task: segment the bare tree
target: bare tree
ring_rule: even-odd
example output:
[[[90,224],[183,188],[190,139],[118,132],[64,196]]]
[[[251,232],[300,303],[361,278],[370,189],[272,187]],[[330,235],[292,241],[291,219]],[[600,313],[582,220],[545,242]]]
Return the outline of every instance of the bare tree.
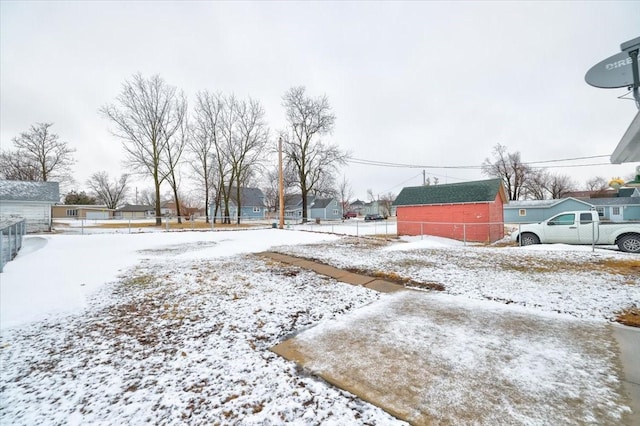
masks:
[[[106,171],[95,172],[87,181],[87,184],[97,201],[105,205],[110,209],[116,209],[125,199],[129,190],[128,185],[128,175],[124,174],[118,178],[111,179]]]
[[[136,204],[148,206],[155,206],[157,198],[155,188],[148,188],[140,191],[140,192],[136,198],[137,199]]]
[[[553,199],[557,199],[565,197],[567,193],[575,190],[575,185],[569,176],[563,175],[556,175],[551,173],[544,169],[533,170],[529,172],[528,177],[524,185],[523,194],[526,198],[538,200],[543,200],[548,198]]]
[[[2,159],[3,165],[6,161],[12,177],[38,177],[34,180],[46,182],[50,181],[67,182],[72,181],[71,174],[71,166],[76,162],[73,158],[74,149],[69,147],[67,142],[60,140],[59,136],[51,131],[52,123],[37,123],[30,127],[28,131],[22,133],[12,141],[17,151],[13,154],[8,154]]]
[[[372,189],[367,189],[366,194],[367,192],[367,196],[370,202],[374,202],[376,198],[374,194]]]
[[[539,169],[537,170],[532,170],[527,181],[524,185],[523,196],[528,199],[538,200],[542,200],[546,199],[547,193],[547,189],[550,176],[544,169]]]
[[[26,159],[22,155],[16,151],[6,151],[0,153],[0,178],[5,180],[26,181],[41,181],[41,175],[37,164]]]
[[[172,193],[175,204],[178,223],[182,223],[180,204],[179,187],[180,182],[178,169],[188,138],[189,133],[187,129],[186,119],[184,118],[179,130],[173,136],[169,137],[165,146],[165,155],[163,161],[163,167],[167,181],[172,189]]]
[[[326,96],[315,98],[306,96],[304,87],[295,87],[288,90],[283,97],[283,103],[290,132],[283,133],[283,148],[288,161],[295,169],[297,176],[297,184],[302,196],[302,221],[307,222],[307,195],[319,186],[321,182],[325,181],[337,172],[338,167],[345,164],[348,155],[340,150],[336,145],[324,144],[319,138],[332,132],[335,124],[335,116],[332,112]]]
[[[493,160],[486,158],[482,165],[482,171],[485,175],[501,179],[506,188],[509,200],[518,200],[524,195],[526,182],[531,173],[531,168],[527,165],[522,163],[519,152],[511,153],[507,152],[507,147],[498,143],[493,149],[494,156]]]
[[[205,203],[210,204],[211,191],[215,191],[215,199],[214,222],[220,208],[224,208],[223,222],[230,223],[230,200],[236,202],[238,223],[240,216],[242,198],[241,191],[255,175],[265,157],[265,150],[268,139],[268,131],[264,117],[265,113],[259,102],[251,99],[241,101],[232,95],[226,97],[220,94],[212,94],[205,91],[197,94],[191,141],[189,147],[192,168],[196,172],[198,179],[204,186]]]
[[[380,214],[386,217],[391,216],[391,210],[393,202],[395,199],[395,194],[389,192],[379,197]]]
[[[276,165],[263,174],[262,190],[265,195],[265,202],[270,211],[277,211],[279,206],[279,167]],[[292,167],[283,167],[283,183],[284,195],[285,201],[295,186],[296,178],[296,174]]]
[[[235,197],[237,209],[237,223],[240,223],[241,200],[241,189],[252,176],[258,167],[260,167],[268,140],[268,129],[264,119],[265,113],[259,102],[251,99],[247,101],[238,101],[233,96],[229,99],[236,102],[229,102],[229,107],[236,110],[236,114],[232,114],[237,120],[233,137],[226,140],[232,143],[227,147],[231,164],[232,174],[236,191]]]
[[[219,144],[219,123],[222,106],[222,104],[218,95],[213,95],[205,91],[197,93],[193,124],[191,131],[191,136],[187,146],[191,159],[191,167],[195,175],[196,181],[202,186],[204,195],[204,201],[206,208],[206,223],[209,223],[209,208],[211,191],[216,189],[216,186],[220,180],[218,176],[220,168],[216,166],[217,162],[214,157],[215,149]]]
[[[550,195],[551,199],[560,199],[565,197],[567,193],[575,190],[576,185],[569,176],[565,175],[550,175],[548,180],[546,189]]]
[[[586,182],[586,189],[589,191],[593,191],[600,192],[609,189],[608,180],[601,176],[597,176],[590,179]]]
[[[130,81],[125,81],[120,95],[116,98],[117,104],[106,105],[100,109],[101,113],[112,122],[115,128],[112,133],[123,141],[123,146],[127,155],[127,163],[137,172],[151,176],[154,181],[156,225],[161,225],[160,192],[161,183],[167,178],[167,170],[162,168],[172,162],[166,160],[169,145],[174,136],[182,127],[186,111],[186,100],[183,94],[178,92],[175,87],[167,85],[161,77],[156,75],[146,79],[140,74],[136,74]]]
[[[349,210],[350,204],[350,200],[353,195],[352,187],[344,174],[342,179],[338,185],[338,196],[339,196],[343,211],[343,214]]]

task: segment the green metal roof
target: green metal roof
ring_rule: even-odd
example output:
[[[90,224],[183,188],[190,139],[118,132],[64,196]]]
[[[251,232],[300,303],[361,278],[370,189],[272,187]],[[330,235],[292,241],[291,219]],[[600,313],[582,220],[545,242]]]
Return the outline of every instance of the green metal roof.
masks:
[[[411,187],[404,187],[392,205],[397,206],[424,205],[435,204],[450,204],[461,203],[490,202],[494,201],[499,192],[502,183],[501,179],[486,180],[448,184]]]

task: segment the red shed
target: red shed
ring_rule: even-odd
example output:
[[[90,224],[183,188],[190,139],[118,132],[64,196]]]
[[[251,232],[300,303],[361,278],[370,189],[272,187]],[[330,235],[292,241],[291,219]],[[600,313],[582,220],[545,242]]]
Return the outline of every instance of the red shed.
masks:
[[[397,225],[398,235],[435,235],[460,240],[480,242],[494,242],[504,237],[504,224],[503,205],[507,201],[506,194],[501,179],[486,180],[448,184],[412,187],[404,187],[393,204],[397,209]]]

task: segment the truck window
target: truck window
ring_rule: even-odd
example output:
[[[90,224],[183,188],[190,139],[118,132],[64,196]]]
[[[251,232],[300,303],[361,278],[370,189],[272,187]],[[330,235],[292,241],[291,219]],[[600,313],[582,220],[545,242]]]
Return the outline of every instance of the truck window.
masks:
[[[580,224],[588,224],[592,223],[592,217],[591,213],[580,213]]]
[[[575,221],[575,214],[573,213],[569,213],[567,214],[562,214],[555,217],[548,222],[548,225],[573,225]]]

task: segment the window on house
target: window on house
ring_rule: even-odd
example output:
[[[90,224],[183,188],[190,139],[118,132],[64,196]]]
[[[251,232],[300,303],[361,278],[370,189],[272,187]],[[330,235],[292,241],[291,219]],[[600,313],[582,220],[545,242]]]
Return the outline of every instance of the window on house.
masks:
[[[78,214],[77,209],[67,209],[66,211],[66,215],[69,216],[77,216]]]
[[[260,213],[261,210],[260,207],[253,207],[253,212],[256,213]]]
[[[298,217],[301,217],[302,215],[302,211],[298,211],[297,214]]]
[[[620,215],[620,207],[612,207],[612,215]]]
[[[604,217],[604,207],[597,207],[596,210],[599,216],[600,217]]]
[[[519,209],[519,216],[526,216],[526,209]]]
[[[338,210],[336,209],[333,210],[333,215],[337,216],[338,214]]]

